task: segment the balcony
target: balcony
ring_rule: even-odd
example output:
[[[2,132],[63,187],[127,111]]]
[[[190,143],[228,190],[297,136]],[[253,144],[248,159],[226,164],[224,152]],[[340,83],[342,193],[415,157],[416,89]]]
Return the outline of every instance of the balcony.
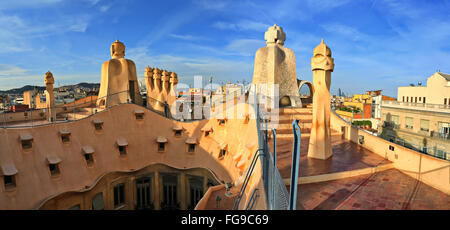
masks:
[[[448,133],[438,133],[437,136],[439,139],[446,140],[450,140],[450,134]]]
[[[411,109],[421,111],[433,112],[446,113],[450,114],[450,105],[438,104],[433,104],[415,103],[409,102],[389,101],[382,101],[381,107],[389,108],[406,109]]]

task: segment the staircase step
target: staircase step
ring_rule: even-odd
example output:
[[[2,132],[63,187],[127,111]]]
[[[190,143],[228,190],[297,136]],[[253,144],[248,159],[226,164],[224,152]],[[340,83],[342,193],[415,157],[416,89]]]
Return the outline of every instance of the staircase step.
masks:
[[[277,135],[280,134],[288,134],[293,132],[292,129],[276,129]],[[301,133],[303,134],[310,133],[311,131],[311,129],[309,128],[301,128]]]
[[[282,108],[278,110],[278,111],[280,115],[283,114],[293,114],[306,113],[304,112],[308,113],[312,113],[312,108]]]
[[[277,126],[276,130],[281,129],[279,130],[284,129],[288,129],[292,130],[292,122],[288,123],[287,121],[286,123],[282,122],[284,123],[279,123]],[[304,122],[300,122],[299,124],[300,128],[310,128],[312,127],[312,123],[310,122],[308,123]]]
[[[296,119],[280,119],[279,121],[278,119],[278,124],[292,124],[292,122]],[[312,119],[305,119],[301,118],[303,119],[298,119],[299,121],[299,123],[312,123]]]
[[[292,132],[290,133],[280,133],[279,135],[277,131],[277,140],[280,139],[284,139],[291,138],[291,140],[294,136]],[[337,131],[332,130],[331,136],[333,137],[337,136],[341,136],[343,134]],[[302,133],[301,136],[303,138],[309,138],[311,133],[310,132],[308,133]]]

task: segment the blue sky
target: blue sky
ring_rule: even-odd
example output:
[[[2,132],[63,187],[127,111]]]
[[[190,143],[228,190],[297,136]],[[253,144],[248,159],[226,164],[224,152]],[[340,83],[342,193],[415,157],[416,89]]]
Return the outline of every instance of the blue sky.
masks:
[[[438,69],[450,74],[450,0],[434,1],[338,0],[234,1],[199,0],[191,1],[105,0],[16,0],[0,2],[0,90],[18,87],[26,84],[43,85],[44,73],[48,70],[52,71],[57,82],[56,86],[81,82],[100,82],[101,64],[110,58],[109,48],[112,42],[118,39],[126,44],[126,58],[133,60],[137,66],[138,77],[143,78],[145,66],[155,66],[177,72],[181,82],[190,82],[194,75],[213,76],[216,83],[241,80],[252,81],[254,54],[258,48],[265,46],[264,33],[270,25],[276,24],[282,26],[287,35],[285,46],[294,50],[296,57],[298,79],[312,80],[310,61],[313,48],[319,44],[321,37],[331,49],[335,60],[335,69],[332,75],[331,93],[336,93],[339,87],[346,93],[362,93],[366,90],[383,89],[386,95],[397,96],[397,87],[423,81]]]

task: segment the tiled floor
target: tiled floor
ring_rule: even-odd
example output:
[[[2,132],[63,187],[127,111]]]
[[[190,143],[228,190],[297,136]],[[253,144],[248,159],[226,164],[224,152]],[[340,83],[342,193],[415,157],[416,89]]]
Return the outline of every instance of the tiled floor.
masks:
[[[337,180],[317,183],[298,185],[298,192],[297,209],[302,209],[311,210],[315,209],[324,210],[335,209],[352,210],[356,209],[369,210],[391,210],[413,209],[450,210],[450,196],[421,182],[403,173],[396,169],[392,169],[370,175],[365,175]]]
[[[302,138],[300,152],[300,176],[308,176],[353,170],[371,167],[384,164],[391,163],[391,162],[354,143],[343,139],[339,136],[332,136],[332,146],[333,156],[326,160],[311,159],[307,157],[309,142],[309,138]],[[292,157],[292,139],[288,138],[284,138],[282,139],[277,139],[277,166],[281,174],[282,178],[290,178]],[[269,145],[273,149],[272,144]]]

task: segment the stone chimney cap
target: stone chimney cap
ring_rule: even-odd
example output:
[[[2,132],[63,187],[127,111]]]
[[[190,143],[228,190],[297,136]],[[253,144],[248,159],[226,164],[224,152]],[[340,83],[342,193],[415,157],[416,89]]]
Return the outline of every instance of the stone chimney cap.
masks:
[[[267,28],[269,29],[265,32],[265,36],[264,36],[267,45],[272,44],[284,45],[284,41],[286,40],[286,35],[283,31],[282,27],[278,26],[279,25],[274,24],[274,26]]]

